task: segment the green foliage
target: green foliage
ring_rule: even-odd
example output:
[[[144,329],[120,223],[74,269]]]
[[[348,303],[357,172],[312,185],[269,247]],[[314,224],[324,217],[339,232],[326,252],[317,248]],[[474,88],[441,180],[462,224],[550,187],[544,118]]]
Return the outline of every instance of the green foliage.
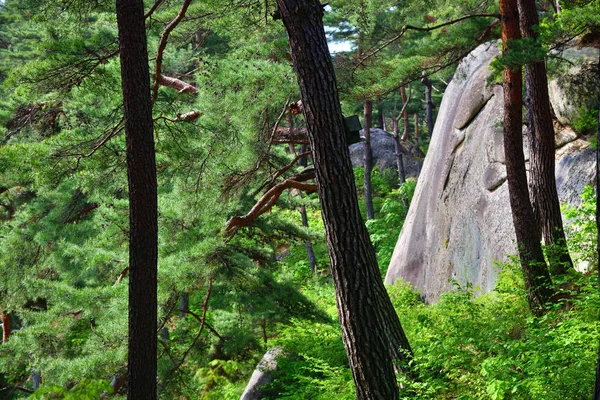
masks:
[[[99,398],[103,395],[109,395],[112,393],[113,389],[108,381],[96,380],[87,380],[85,379],[80,381],[69,390],[56,386],[43,386],[32,395],[29,399],[46,400],[56,399],[67,400],[95,400]]]
[[[593,109],[589,109],[589,110],[585,107],[581,107],[578,111],[572,122],[572,126],[575,131],[576,132],[582,135],[590,135],[595,133],[597,128],[598,122],[598,110]]]
[[[369,230],[371,239],[376,248],[378,262],[382,276],[386,273],[395,246],[400,232],[402,228],[416,185],[416,181],[410,178],[398,189],[393,190],[384,197],[376,219],[365,222]]]
[[[598,265],[597,240],[597,229],[595,217],[596,209],[596,195],[593,187],[588,185],[584,189],[581,195],[581,202],[579,206],[564,205],[562,211],[569,222],[566,226],[565,231],[569,240],[567,241],[570,253],[574,261],[589,266],[594,265]]]
[[[594,383],[593,371],[596,358],[598,325],[594,308],[599,300],[597,284],[593,278],[584,277],[579,281],[580,289],[574,293],[568,310],[558,307],[540,319],[533,318],[529,313],[518,266],[510,263],[500,275],[495,292],[476,297],[473,288],[456,286],[455,290],[443,295],[438,303],[428,306],[419,303],[416,298],[417,294],[406,284],[391,288],[390,294],[415,353],[415,363],[420,374],[418,380],[404,383],[407,389],[400,394],[407,398],[427,399],[458,398],[535,399],[588,398]]]

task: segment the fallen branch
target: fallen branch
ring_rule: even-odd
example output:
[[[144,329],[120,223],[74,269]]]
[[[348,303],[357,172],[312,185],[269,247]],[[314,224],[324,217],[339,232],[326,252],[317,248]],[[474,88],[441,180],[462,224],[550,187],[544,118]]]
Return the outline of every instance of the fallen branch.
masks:
[[[226,223],[225,230],[225,236],[232,238],[237,232],[241,228],[249,225],[261,215],[269,211],[277,201],[285,189],[296,189],[311,193],[316,192],[317,188],[316,184],[309,184],[303,182],[315,178],[315,169],[311,167],[302,172],[283,181],[274,186],[270,189],[260,198],[252,209],[245,216],[234,216]]]

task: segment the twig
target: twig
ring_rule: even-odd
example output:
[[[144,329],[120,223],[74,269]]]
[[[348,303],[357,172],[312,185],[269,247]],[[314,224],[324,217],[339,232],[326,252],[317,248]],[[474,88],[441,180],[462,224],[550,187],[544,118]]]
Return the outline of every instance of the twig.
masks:
[[[171,375],[180,368],[183,363],[184,363],[187,356],[191,350],[196,344],[200,337],[204,329],[208,305],[212,289],[213,280],[211,278],[209,281],[207,292],[203,306],[202,315],[201,319],[199,320],[200,324],[200,328],[198,333],[191,344],[182,356],[180,361],[177,366],[170,370],[163,380],[163,382],[167,382]]]
[[[401,38],[405,34],[407,30],[414,30],[418,31],[427,32],[431,31],[466,20],[471,18],[488,17],[500,18],[500,14],[490,14],[486,13],[484,14],[473,14],[464,16],[454,20],[448,21],[444,23],[429,27],[421,27],[410,25],[404,25],[399,33],[395,36],[388,40],[375,50],[369,52],[359,60],[359,62],[355,69],[359,67],[367,60],[384,49],[392,43]]]

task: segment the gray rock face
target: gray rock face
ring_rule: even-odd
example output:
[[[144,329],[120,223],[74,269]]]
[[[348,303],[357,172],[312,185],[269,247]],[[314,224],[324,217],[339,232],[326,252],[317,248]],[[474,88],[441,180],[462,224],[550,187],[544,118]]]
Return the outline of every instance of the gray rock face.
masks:
[[[499,53],[496,44],[483,44],[461,63],[454,78],[445,92],[436,123],[432,141],[420,175],[413,200],[392,257],[385,281],[389,284],[400,278],[414,284],[428,302],[438,301],[440,294],[452,288],[449,282],[452,278],[464,285],[468,282],[484,291],[493,290],[498,272],[495,261],[507,261],[507,254],[517,254],[507,187],[503,140],[503,94],[501,86],[486,87],[490,61]],[[582,189],[587,184],[592,183],[595,163],[593,151],[586,148],[590,145],[570,131],[562,131],[557,136],[557,162],[556,173],[560,201],[577,202]]]
[[[277,358],[283,354],[283,347],[276,347],[267,351],[257,366],[250,379],[240,399],[241,400],[261,400],[264,396],[261,387],[267,383],[271,382],[272,378],[270,372],[271,372],[277,369]]]
[[[393,136],[385,131],[375,128],[370,129],[372,151],[373,155],[374,167],[378,167],[380,171],[387,169],[397,170],[397,165],[395,155],[395,144]],[[413,143],[401,142],[401,149],[405,171],[407,177],[417,177],[421,168],[423,163],[418,157],[424,157],[424,155]],[[364,142],[349,145],[349,149],[353,167],[364,166]],[[361,130],[361,137],[363,137],[363,130]]]
[[[600,49],[590,48],[584,48],[580,49],[570,48],[557,55],[567,60],[562,64],[571,63],[566,72],[561,73],[559,77],[552,79],[549,83],[549,95],[552,106],[557,118],[561,123],[566,125],[570,124],[578,117],[581,110],[589,110],[598,108],[598,62]]]

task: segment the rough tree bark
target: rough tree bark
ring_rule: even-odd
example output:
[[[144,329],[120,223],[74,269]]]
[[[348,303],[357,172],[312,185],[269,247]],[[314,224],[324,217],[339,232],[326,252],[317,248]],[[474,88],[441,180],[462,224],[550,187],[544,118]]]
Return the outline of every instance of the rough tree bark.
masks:
[[[374,248],[360,214],[349,154],[345,141],[345,128],[338,96],[336,81],[323,27],[323,7],[318,0],[277,0],[279,9],[288,34],[293,63],[300,89],[316,173],[316,178],[330,256],[332,276],[336,291],[336,299],[344,343],[355,383],[358,399],[398,399],[394,363],[409,372],[408,362],[412,353],[399,321],[384,287],[377,264]]]
[[[523,150],[522,127],[522,75],[520,66],[508,66],[504,67],[504,147],[510,202],[518,249],[529,305],[533,313],[539,315],[543,312],[545,304],[552,296],[551,282],[535,227],[535,221],[529,197]],[[510,51],[511,40],[520,39],[519,20],[517,5],[517,0],[500,0],[502,28],[503,53]]]
[[[146,41],[143,0],[116,0],[116,8],[119,36],[122,84],[126,138],[126,149],[130,208],[129,284],[128,399],[156,400],[157,346],[157,242],[158,238],[157,219],[157,186],[150,90],[150,79]]]
[[[367,220],[371,220],[374,219],[374,210],[372,196],[371,176],[373,167],[373,160],[371,144],[370,131],[372,124],[372,116],[373,106],[372,101],[366,101],[364,104],[364,135],[365,139],[364,146],[364,188],[365,194],[366,216]]]
[[[555,171],[555,153],[554,130],[550,106],[546,68],[544,60],[538,60],[527,64],[525,70],[526,100],[525,105],[528,110],[528,125],[527,134],[530,147],[530,185],[534,216],[538,222],[545,242],[549,247],[549,260],[551,273],[555,275],[564,274],[574,267],[566,243],[556,186]],[[538,40],[538,35],[534,28],[539,25],[539,18],[534,0],[518,0],[521,36]]]

